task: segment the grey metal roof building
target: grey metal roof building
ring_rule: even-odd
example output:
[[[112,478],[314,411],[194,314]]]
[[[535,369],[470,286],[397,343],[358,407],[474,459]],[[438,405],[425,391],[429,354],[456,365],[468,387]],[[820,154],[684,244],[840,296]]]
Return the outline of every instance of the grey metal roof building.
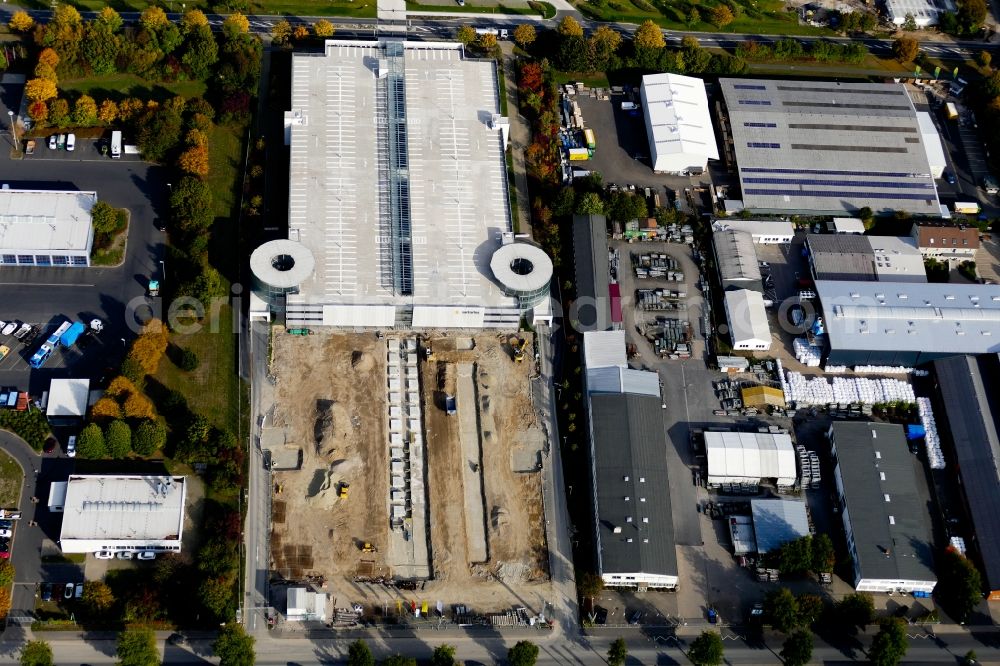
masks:
[[[810,266],[815,280],[849,280],[903,282],[916,282],[925,283],[927,279],[922,256],[913,239],[909,237],[875,236],[845,234],[812,234],[807,237]]]
[[[997,418],[1000,413],[1000,396],[992,379],[1000,375],[1000,359],[994,354],[979,356],[959,356],[934,362],[934,369],[944,411],[939,413],[939,432],[951,440],[968,512],[974,531],[971,545],[981,564],[991,599],[1000,599],[1000,483],[1000,441]]]
[[[874,254],[866,236],[857,235],[823,234],[812,234],[807,237],[806,243],[809,251],[809,263],[815,280],[854,280],[875,281],[877,277],[874,264]]]
[[[759,292],[763,291],[760,269],[752,235],[746,232],[728,229],[713,232],[713,245],[716,258],[716,263],[723,289],[751,289]]]
[[[760,553],[766,553],[778,549],[784,544],[810,534],[809,525],[805,502],[779,499],[764,499],[762,500],[751,500],[751,509],[756,540],[756,550]]]
[[[828,362],[835,365],[897,365],[911,367],[941,358],[963,354],[1000,352],[1000,285],[840,281],[816,281],[816,291],[821,302],[829,349]]]
[[[599,572],[608,586],[673,588],[677,586],[678,574],[665,450],[668,445],[661,403],[658,397],[623,394],[593,394],[589,396],[590,406],[592,471],[594,488],[596,542]]]
[[[854,567],[856,590],[873,592],[931,592],[937,583],[933,568],[933,544],[930,530],[929,497],[924,486],[919,486],[914,467],[920,463],[909,453],[902,425],[867,422],[833,422],[828,434],[836,460],[835,479],[842,510],[841,514]]]
[[[607,235],[607,223],[605,215],[575,215],[573,221],[573,239],[577,300],[574,328],[581,331],[602,331],[612,328],[609,291],[610,275]]]
[[[761,213],[791,212],[835,215],[868,207],[877,212],[901,210],[916,214],[940,216],[940,205],[915,108],[902,84],[850,83],[808,81],[721,79],[720,85],[726,105],[745,208]]]

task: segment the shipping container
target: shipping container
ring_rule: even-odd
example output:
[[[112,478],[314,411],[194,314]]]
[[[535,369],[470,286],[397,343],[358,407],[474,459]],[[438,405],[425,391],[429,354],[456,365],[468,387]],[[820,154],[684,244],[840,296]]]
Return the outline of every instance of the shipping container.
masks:
[[[956,105],[952,102],[948,102],[945,107],[946,108],[947,118],[951,120],[957,119],[959,115]]]
[[[572,148],[568,150],[570,160],[575,161],[588,160],[590,157],[590,153],[587,148]]]
[[[594,131],[591,129],[585,129],[584,132],[586,139],[587,147],[591,149],[596,149],[596,137]]]
[[[953,208],[955,213],[970,214],[978,214],[980,210],[980,205],[976,202],[955,202]]]

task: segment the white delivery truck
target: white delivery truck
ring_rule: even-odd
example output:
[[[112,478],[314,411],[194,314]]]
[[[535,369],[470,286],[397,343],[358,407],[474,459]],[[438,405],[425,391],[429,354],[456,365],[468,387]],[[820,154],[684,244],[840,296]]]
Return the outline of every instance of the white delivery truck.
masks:
[[[122,131],[113,131],[111,141],[111,155],[112,159],[120,159],[122,150]]]
[[[508,30],[503,28],[476,28],[475,30],[478,35],[491,34],[497,37],[498,40],[508,40]]]

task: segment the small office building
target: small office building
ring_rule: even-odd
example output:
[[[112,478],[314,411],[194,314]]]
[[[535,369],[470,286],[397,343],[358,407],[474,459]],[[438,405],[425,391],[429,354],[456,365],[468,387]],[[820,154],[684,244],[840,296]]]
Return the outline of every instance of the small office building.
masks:
[[[943,223],[917,223],[912,226],[911,235],[916,242],[918,249],[924,257],[942,260],[952,260],[959,261],[972,260],[980,246],[979,233],[977,228],[964,225],[956,225]]]
[[[772,341],[763,296],[759,292],[746,289],[725,291],[724,299],[729,335],[733,349],[743,351],[762,351],[770,349]]]
[[[12,189],[5,185],[0,190],[0,265],[38,266],[43,267],[89,267],[94,236],[90,212],[97,201],[97,192]]]
[[[90,380],[83,378],[51,379],[47,402],[45,406],[47,419],[53,426],[64,426],[80,424],[86,416],[89,398]]]
[[[724,231],[729,230],[750,234],[753,244],[779,244],[790,243],[794,237],[795,227],[790,221],[778,219],[772,220],[746,219],[728,217],[726,218],[718,218],[713,221],[713,231]]]
[[[186,498],[186,478],[181,476],[137,475],[95,475],[73,474],[65,481],[50,484],[49,510],[63,513],[59,544],[64,553],[92,553],[100,551],[152,551],[160,553],[181,552]]]

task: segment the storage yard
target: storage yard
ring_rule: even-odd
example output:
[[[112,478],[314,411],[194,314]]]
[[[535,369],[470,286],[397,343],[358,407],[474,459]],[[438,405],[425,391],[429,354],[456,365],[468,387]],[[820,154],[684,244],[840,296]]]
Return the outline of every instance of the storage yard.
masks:
[[[274,333],[272,367],[276,376],[276,409],[265,425],[265,440],[273,451],[274,471],[273,531],[271,557],[274,575],[287,580],[325,580],[337,608],[357,603],[374,610],[400,595],[398,588],[380,584],[384,580],[402,581],[405,589],[417,581],[432,600],[465,605],[474,613],[525,605],[525,587],[548,581],[540,468],[544,438],[532,407],[529,378],[535,369],[531,339],[491,335],[414,337],[327,333],[293,337],[280,328]]]

